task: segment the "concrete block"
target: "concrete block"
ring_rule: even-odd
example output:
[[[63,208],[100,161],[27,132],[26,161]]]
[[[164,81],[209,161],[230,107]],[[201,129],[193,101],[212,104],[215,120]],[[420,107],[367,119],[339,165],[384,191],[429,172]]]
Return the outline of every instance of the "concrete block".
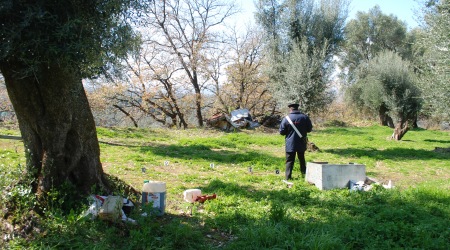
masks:
[[[348,187],[349,180],[352,180],[356,182],[360,181],[364,181],[366,177],[365,165],[357,164],[335,164],[321,163],[307,162],[306,174],[305,178],[308,182],[313,184],[321,190],[327,190],[337,188],[344,188]]]

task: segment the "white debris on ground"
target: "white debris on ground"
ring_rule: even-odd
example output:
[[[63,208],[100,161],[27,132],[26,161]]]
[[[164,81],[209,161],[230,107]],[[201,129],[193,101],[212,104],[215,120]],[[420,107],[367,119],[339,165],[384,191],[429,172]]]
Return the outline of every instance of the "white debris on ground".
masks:
[[[209,119],[206,122],[208,126],[215,127],[227,131],[231,130],[234,128],[247,128],[252,129],[260,126],[260,124],[252,119],[248,109],[237,109],[228,114],[220,112],[215,114]]]
[[[368,177],[367,176],[365,181],[359,181],[349,180],[349,187],[350,191],[368,191],[370,190],[376,185],[382,186],[387,189],[391,189],[394,188],[394,187],[391,180],[388,181],[388,184],[382,184],[375,180]]]
[[[105,202],[108,198],[108,196],[92,195],[90,197],[91,203],[90,207],[86,210],[83,217],[88,217],[93,220],[97,218],[101,212],[102,208],[104,208]],[[134,204],[128,199],[124,198],[121,198],[123,202],[122,201],[123,204],[117,208],[118,211],[113,211],[114,214],[117,214],[117,219],[121,219],[122,221],[127,222],[134,224],[136,224],[136,221],[130,218],[128,218],[124,210],[125,209],[128,213],[128,210],[132,210],[134,208]],[[106,215],[105,219],[106,218],[110,219]],[[116,209],[115,207],[114,210],[116,210]]]
[[[283,180],[283,181],[287,186],[288,188],[292,188],[294,184],[294,183],[286,181],[287,180]]]

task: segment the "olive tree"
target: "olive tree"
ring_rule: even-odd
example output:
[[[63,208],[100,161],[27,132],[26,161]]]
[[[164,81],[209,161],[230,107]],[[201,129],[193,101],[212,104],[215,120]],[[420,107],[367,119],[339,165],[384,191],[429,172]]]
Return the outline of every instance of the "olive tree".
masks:
[[[449,121],[450,117],[450,37],[450,1],[446,0],[432,0],[427,2],[423,9],[424,19],[423,35],[416,45],[425,51],[420,69],[421,83],[421,87],[423,91],[425,108],[428,114],[437,118],[442,121]]]
[[[382,12],[379,6],[375,6],[367,12],[357,12],[356,18],[349,21],[345,28],[345,42],[342,47],[343,54],[342,59],[342,67],[347,67],[350,76],[361,63],[366,63],[377,56],[381,51],[389,50],[397,53],[401,55],[409,53],[406,50],[408,43],[406,43],[407,33],[407,29],[406,24],[393,15],[387,15]]]
[[[355,19],[349,21],[345,29],[345,42],[342,48],[340,67],[344,69],[341,77],[348,86],[354,83],[356,78],[359,78],[359,83],[361,83],[361,65],[367,65],[370,60],[372,60],[384,51],[391,51],[398,54],[405,60],[414,59],[411,45],[414,41],[414,35],[408,33],[406,24],[393,15],[387,15],[382,13],[379,6],[375,6],[367,12],[358,12]],[[392,119],[389,115],[389,110],[384,104],[377,106],[379,119],[381,125],[389,126],[393,128],[394,126]],[[346,93],[350,106],[360,109],[357,99],[362,98],[354,88],[348,90]],[[368,89],[374,86],[367,86]]]
[[[389,116],[393,118],[394,126],[393,139],[400,140],[413,125],[420,110],[422,102],[421,93],[417,85],[416,77],[411,68],[408,61],[402,60],[400,56],[391,51],[384,51],[364,65],[359,69],[359,73],[354,84],[350,88],[350,92],[355,94],[356,102],[360,108],[365,107],[371,110],[375,113],[379,113],[379,109],[385,109]]]
[[[20,130],[24,143],[27,161],[27,177],[31,178],[32,190],[40,197],[53,188],[57,188],[66,182],[71,183],[79,193],[88,193],[93,186],[107,188],[99,157],[100,153],[94,120],[86,96],[82,82],[83,78],[96,76],[107,71],[137,45],[138,40],[132,30],[132,24],[127,21],[134,20],[133,9],[145,7],[146,1],[122,0],[88,0],[42,1],[4,0],[0,6],[0,70],[4,78],[8,94],[18,118]]]
[[[339,47],[343,40],[343,33],[348,12],[348,1],[342,0],[326,0],[322,1],[304,0],[285,1],[259,0],[258,5],[257,20],[266,33],[266,50],[268,61],[267,66],[267,72],[270,78],[270,90],[281,106],[291,101],[299,101],[301,109],[307,112],[316,111],[322,109],[331,101],[329,88],[334,67],[333,56],[337,55]]]

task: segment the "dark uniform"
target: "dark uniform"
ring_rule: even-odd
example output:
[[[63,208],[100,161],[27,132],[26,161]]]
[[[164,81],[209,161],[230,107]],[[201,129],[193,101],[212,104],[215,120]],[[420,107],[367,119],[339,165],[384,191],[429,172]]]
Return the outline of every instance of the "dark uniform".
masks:
[[[285,116],[280,125],[279,131],[281,135],[285,135],[285,139],[286,163],[286,169],[285,174],[286,180],[291,179],[292,175],[292,171],[294,166],[296,153],[298,157],[300,162],[300,169],[303,176],[306,172],[306,163],[304,154],[306,150],[307,133],[312,131],[312,125],[311,121],[308,116],[302,113],[298,109],[298,104],[292,104],[288,106],[292,109],[291,110],[289,116],[293,123],[296,127],[303,137],[301,139],[299,136],[287,120]]]

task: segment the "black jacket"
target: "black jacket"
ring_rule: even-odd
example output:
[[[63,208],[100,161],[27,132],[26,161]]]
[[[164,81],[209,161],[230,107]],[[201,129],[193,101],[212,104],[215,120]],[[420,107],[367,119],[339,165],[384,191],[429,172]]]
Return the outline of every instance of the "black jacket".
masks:
[[[312,125],[311,121],[308,116],[302,113],[298,110],[294,110],[290,112],[289,116],[292,121],[303,137],[302,139],[300,138],[292,127],[287,120],[285,116],[280,125],[279,131],[281,135],[285,135],[286,149],[285,147],[286,152],[302,152],[306,151],[306,141],[307,133],[312,131]]]

